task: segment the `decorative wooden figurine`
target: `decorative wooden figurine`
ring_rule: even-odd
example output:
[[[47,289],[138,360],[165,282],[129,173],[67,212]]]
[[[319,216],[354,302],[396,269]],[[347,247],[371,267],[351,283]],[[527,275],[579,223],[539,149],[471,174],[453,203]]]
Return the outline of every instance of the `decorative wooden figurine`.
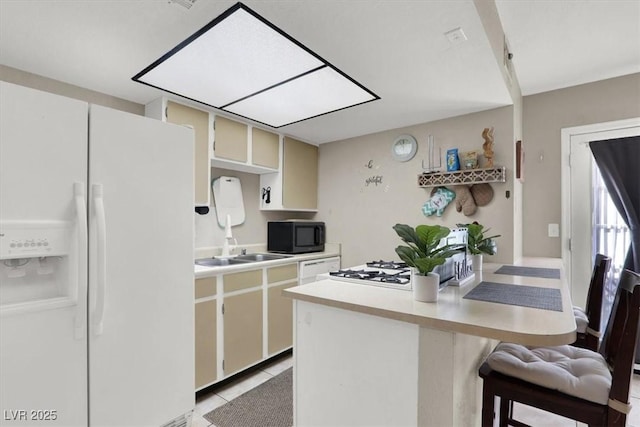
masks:
[[[493,148],[493,140],[494,142],[493,134],[494,128],[493,127],[489,128],[485,128],[482,133],[482,137],[486,140],[483,144],[484,156],[487,162],[485,167],[489,168],[493,168],[493,159],[494,155]]]

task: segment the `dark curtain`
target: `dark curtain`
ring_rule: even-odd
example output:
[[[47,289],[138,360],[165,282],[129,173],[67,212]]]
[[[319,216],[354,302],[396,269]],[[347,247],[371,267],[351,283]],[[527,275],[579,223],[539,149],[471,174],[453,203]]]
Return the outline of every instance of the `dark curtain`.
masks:
[[[640,273],[640,136],[589,142],[590,147],[595,161],[601,173],[604,182],[612,200],[621,216],[629,228],[631,237],[631,243],[624,262],[624,268]],[[640,341],[636,353],[635,364],[640,364]]]

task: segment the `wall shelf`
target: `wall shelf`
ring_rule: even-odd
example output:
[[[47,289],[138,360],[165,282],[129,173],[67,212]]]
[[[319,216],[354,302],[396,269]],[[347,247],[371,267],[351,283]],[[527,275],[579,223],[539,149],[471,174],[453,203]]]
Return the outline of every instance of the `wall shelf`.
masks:
[[[418,177],[418,187],[431,187],[462,184],[472,184],[496,182],[506,182],[506,167],[502,167],[488,168],[472,169],[449,172],[421,173]]]

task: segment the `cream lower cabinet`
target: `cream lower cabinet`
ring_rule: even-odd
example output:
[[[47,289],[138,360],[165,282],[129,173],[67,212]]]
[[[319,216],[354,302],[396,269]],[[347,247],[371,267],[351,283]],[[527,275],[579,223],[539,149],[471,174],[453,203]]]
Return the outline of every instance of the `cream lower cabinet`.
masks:
[[[271,268],[267,270],[267,284],[283,282],[283,283],[268,287],[267,294],[268,292],[268,328],[267,332],[268,340],[268,354],[271,355],[278,353],[292,346],[293,338],[293,320],[292,299],[282,296],[282,291],[287,288],[298,285],[297,272],[297,264]]]
[[[195,296],[196,300],[195,307],[195,385],[196,389],[208,384],[215,382],[217,378],[217,299],[215,298],[217,291],[217,282],[216,277],[209,277],[195,280]]]
[[[221,275],[196,280],[195,294],[196,298],[195,322],[196,334],[196,390],[204,388],[258,363],[291,347],[293,338],[292,300],[281,296],[282,290],[298,284],[298,262]]]
[[[262,303],[263,299],[262,290],[257,290],[246,293],[225,297],[223,305],[224,339],[224,352],[223,371],[225,375],[233,373],[254,364],[262,359],[263,327],[263,316]]]

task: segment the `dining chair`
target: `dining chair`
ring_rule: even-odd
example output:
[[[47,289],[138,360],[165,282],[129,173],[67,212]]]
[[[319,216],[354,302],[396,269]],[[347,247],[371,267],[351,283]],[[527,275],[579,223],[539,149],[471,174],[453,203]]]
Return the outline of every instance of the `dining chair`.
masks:
[[[577,327],[577,337],[576,342],[572,345],[596,351],[598,350],[601,336],[601,320],[602,308],[605,280],[611,264],[611,258],[601,254],[597,254],[596,256],[588,291],[585,309],[584,310],[580,307],[574,306],[573,310]]]
[[[624,269],[620,279],[611,314],[599,352],[569,345],[550,347],[531,347],[510,343],[500,343],[480,367],[479,374],[483,381],[482,414],[482,427],[493,427],[495,408],[495,398],[500,396],[499,426],[527,426],[514,419],[512,402],[517,402],[563,416],[593,426],[624,426],[630,409],[629,393],[638,333],[640,308],[640,274]]]

